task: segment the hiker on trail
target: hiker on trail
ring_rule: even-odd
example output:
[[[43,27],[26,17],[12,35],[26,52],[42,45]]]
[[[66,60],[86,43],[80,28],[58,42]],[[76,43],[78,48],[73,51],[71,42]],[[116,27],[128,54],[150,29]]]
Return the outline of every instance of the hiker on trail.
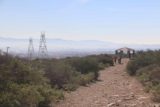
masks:
[[[122,57],[120,55],[118,58],[118,63],[121,64],[122,62]]]
[[[114,56],[113,59],[115,65],[117,62],[117,56]]]
[[[131,59],[131,53],[132,52],[128,51],[128,58]]]

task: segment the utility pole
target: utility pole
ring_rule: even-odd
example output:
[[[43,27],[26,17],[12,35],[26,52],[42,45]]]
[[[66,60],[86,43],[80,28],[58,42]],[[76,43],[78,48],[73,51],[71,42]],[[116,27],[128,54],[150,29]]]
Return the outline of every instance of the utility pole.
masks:
[[[6,54],[8,57],[10,47],[6,47],[6,51],[7,49]]]
[[[41,60],[41,57],[43,59],[48,58],[48,55],[46,42],[45,33],[43,32],[42,31],[40,39],[39,50],[38,56]]]
[[[31,37],[29,40],[28,53],[28,60],[32,60],[34,55],[34,50],[33,41]]]

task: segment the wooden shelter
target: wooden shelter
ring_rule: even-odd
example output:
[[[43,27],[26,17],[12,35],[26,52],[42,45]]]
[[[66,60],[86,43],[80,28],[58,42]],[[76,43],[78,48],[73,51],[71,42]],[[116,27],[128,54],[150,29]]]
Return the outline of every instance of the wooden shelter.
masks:
[[[128,58],[130,58],[134,56],[135,52],[135,50],[127,47],[122,48],[118,49],[115,51],[116,56],[117,55],[121,55],[119,56],[126,55],[127,55]]]

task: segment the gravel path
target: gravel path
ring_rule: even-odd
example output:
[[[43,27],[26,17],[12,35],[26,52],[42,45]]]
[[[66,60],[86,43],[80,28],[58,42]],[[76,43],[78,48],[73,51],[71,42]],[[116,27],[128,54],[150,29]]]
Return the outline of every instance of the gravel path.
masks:
[[[97,82],[89,85],[90,86],[85,87],[81,87],[79,88],[75,91],[70,93],[66,93],[65,96],[66,99],[58,104],[56,107],[160,107],[160,106],[153,104],[153,103],[150,99],[150,95],[144,92],[143,86],[133,77],[128,76],[128,75],[125,71],[126,65],[128,61],[129,60],[125,59],[123,60],[123,64],[107,68],[105,70],[101,71],[100,70],[100,75],[99,80],[101,80]]]

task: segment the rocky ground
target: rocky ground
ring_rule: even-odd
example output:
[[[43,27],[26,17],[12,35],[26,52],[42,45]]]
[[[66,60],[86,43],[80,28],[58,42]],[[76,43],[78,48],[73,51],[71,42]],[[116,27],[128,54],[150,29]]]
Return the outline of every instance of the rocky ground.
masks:
[[[90,86],[82,87],[79,88],[75,91],[70,93],[66,93],[65,96],[65,100],[59,103],[56,107],[160,107],[160,104],[156,104],[151,101],[151,95],[147,93],[144,92],[144,89],[142,85],[137,81],[135,77],[131,77],[127,74],[125,70],[128,60],[124,58],[123,62],[124,63],[120,65],[118,64],[115,66],[107,68],[104,70],[100,72],[100,74],[99,81],[95,83],[88,85]]]

